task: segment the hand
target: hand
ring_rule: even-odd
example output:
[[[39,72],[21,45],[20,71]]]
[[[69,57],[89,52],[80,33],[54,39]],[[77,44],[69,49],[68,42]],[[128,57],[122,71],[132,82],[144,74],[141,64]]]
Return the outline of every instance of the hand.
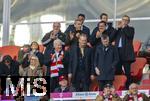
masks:
[[[96,34],[96,38],[100,38],[102,34],[100,31],[97,31]]]
[[[72,73],[69,73],[68,76],[68,78],[72,78]]]
[[[91,75],[90,78],[92,81],[96,78],[95,77],[94,75]]]
[[[69,35],[70,40],[72,40],[74,37],[74,33],[70,32]]]
[[[92,48],[92,46],[90,42],[88,42],[87,45],[88,46],[91,48]]]
[[[51,32],[50,37],[50,39],[56,39],[57,38],[57,34],[56,31],[52,31],[54,32]]]
[[[97,75],[100,75],[100,71],[96,66],[95,71]]]
[[[76,37],[79,38],[80,34],[81,33],[76,33]]]

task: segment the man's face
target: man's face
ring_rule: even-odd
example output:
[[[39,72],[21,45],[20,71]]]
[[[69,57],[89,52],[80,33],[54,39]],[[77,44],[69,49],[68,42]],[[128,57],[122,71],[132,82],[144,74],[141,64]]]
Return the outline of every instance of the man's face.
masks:
[[[8,60],[6,60],[4,61],[5,65],[9,66],[11,62]]]
[[[105,89],[104,87],[104,94],[108,95],[111,94],[111,88],[110,87],[106,87]]]
[[[99,31],[103,31],[107,28],[106,27],[104,23],[99,23]]]
[[[61,51],[62,49],[62,44],[61,43],[57,43],[54,47],[56,51]]]
[[[108,37],[105,39],[101,38],[102,43],[104,46],[108,46],[109,44],[109,38]]]
[[[77,20],[77,22],[76,20],[74,25],[77,29],[81,29],[82,23],[82,22]]]
[[[103,21],[107,23],[108,19],[108,16],[103,15],[101,21]]]
[[[62,87],[67,87],[68,81],[64,79],[60,81],[59,80],[59,85]]]
[[[130,89],[130,92],[134,95],[136,95],[138,93],[138,89],[137,85],[132,85]]]
[[[83,25],[85,18],[83,16],[78,16],[78,19],[82,21],[81,22]]]
[[[122,24],[126,26],[127,25],[129,24],[129,18],[127,17],[123,17],[122,20]]]
[[[79,36],[79,43],[81,47],[85,47],[87,44],[87,37],[85,37],[81,36],[80,38]]]
[[[54,23],[53,24],[53,30],[59,31],[60,29],[60,23],[56,22]]]
[[[38,48],[38,44],[35,42],[33,42],[31,46],[32,50],[37,50]]]

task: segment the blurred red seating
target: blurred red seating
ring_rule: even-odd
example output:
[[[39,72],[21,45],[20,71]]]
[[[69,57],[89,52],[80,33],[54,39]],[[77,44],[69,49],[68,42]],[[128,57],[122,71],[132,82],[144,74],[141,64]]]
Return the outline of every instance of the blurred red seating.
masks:
[[[147,62],[146,58],[136,58],[136,61],[135,62],[131,64],[131,75],[133,78],[133,79],[135,82],[141,80],[142,76],[143,69]]]
[[[127,79],[125,75],[116,75],[114,80],[113,84],[116,90],[122,90],[126,87],[125,86]]]
[[[150,89],[150,85],[139,85],[138,88],[140,90],[146,90]]]
[[[150,85],[150,79],[144,79],[146,80],[142,80],[142,84],[145,85]]]
[[[134,40],[133,43],[134,51],[136,55],[137,56],[140,50],[142,43],[140,40]]]
[[[0,54],[2,54],[2,56],[6,55],[10,55],[13,59],[17,60],[18,56],[18,52],[20,48],[19,46],[15,46],[9,45],[11,46],[2,46],[0,49]]]

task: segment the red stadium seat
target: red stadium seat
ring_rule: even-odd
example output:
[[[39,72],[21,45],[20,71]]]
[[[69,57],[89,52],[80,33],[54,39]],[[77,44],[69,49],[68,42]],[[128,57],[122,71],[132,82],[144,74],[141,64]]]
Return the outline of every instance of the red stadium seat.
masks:
[[[141,41],[137,40],[134,40],[133,43],[134,51],[137,56],[138,54],[142,44]]]
[[[142,84],[145,85],[150,85],[150,79],[144,79],[146,80],[142,80]]]
[[[99,85],[97,80],[96,79],[91,83],[90,87],[90,91],[99,91]]]
[[[9,45],[11,46],[4,46],[0,48],[0,54],[4,55],[2,56],[6,55],[10,55],[13,59],[17,60],[18,54],[18,52],[20,48],[19,46],[13,46]]]
[[[125,86],[127,79],[125,75],[116,75],[114,80],[113,84],[116,90],[122,90],[126,87]]]
[[[138,88],[140,90],[145,90],[150,89],[150,85],[139,85]]]
[[[131,76],[135,79],[133,80],[137,81],[141,80],[142,76],[142,73],[143,69],[147,62],[146,58],[136,58],[136,61],[135,62],[131,64]]]

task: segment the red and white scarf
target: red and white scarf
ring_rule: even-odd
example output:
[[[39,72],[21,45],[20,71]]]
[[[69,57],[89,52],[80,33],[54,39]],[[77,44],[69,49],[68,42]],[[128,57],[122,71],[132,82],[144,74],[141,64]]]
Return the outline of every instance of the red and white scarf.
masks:
[[[60,68],[64,68],[62,61],[64,57],[64,53],[65,52],[61,51],[57,54],[55,51],[55,53],[50,55],[51,61],[52,61],[50,65],[50,71],[51,77],[55,77],[59,76],[59,70]]]
[[[139,93],[137,95],[137,100],[139,101],[143,101],[142,95],[143,94]],[[134,101],[134,96],[130,94],[129,95],[128,101]]]
[[[108,101],[112,101],[112,99],[113,97],[111,93],[107,98],[106,96],[103,92],[103,95],[104,101],[107,99]]]

